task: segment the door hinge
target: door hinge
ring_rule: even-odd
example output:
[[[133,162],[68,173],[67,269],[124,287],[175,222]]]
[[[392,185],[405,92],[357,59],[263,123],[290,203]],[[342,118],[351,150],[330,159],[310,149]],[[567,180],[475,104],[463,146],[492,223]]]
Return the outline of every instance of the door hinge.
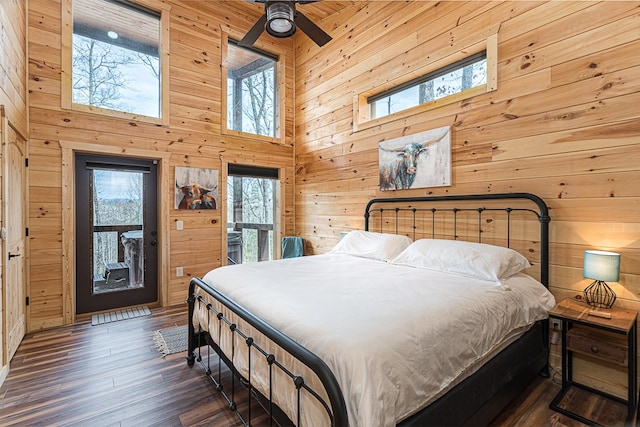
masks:
[[[26,306],[29,306],[30,302],[29,296],[27,296],[26,299]]]
[[[29,159],[27,158],[25,158],[25,167],[29,167]]]
[[[29,237],[29,229],[27,226],[25,229],[25,236],[28,237]]]

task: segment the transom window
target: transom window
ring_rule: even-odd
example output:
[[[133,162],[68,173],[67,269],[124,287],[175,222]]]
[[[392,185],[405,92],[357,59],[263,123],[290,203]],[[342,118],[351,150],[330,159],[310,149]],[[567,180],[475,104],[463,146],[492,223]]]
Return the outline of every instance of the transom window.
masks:
[[[71,64],[72,75],[71,88],[71,96],[73,104],[78,104],[157,118],[162,117],[161,86],[161,14],[133,3],[116,0],[72,0],[73,26]]]
[[[434,71],[415,79],[368,98],[367,101],[370,107],[370,118],[374,119],[409,109],[413,107],[462,92],[486,84],[487,80],[487,55],[485,50],[476,54]]]
[[[277,138],[279,130],[277,125],[279,107],[278,103],[276,67],[278,60],[277,56],[252,48],[239,47],[235,41],[228,39],[227,66],[227,98],[226,121],[227,129],[242,132],[263,136]]]

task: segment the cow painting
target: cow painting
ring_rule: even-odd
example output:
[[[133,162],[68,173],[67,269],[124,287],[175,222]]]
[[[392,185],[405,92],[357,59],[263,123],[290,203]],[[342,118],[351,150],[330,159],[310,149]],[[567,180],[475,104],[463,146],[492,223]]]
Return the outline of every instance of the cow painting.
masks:
[[[383,142],[379,144],[379,176],[381,190],[397,190],[435,186],[450,185],[450,137],[449,126],[393,140]]]
[[[175,188],[175,208],[187,210],[214,209],[218,209],[218,171],[210,169],[192,168],[176,167]]]
[[[208,189],[196,184],[191,184],[180,186],[176,185],[177,189],[182,193],[182,198],[178,205],[178,209],[217,209],[217,201],[210,193],[213,191],[217,192],[217,188],[213,189]]]

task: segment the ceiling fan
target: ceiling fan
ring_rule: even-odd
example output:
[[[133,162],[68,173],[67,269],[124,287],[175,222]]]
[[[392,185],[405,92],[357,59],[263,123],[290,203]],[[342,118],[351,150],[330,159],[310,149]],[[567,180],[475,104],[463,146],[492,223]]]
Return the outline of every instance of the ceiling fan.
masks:
[[[274,1],[264,0],[246,0],[252,2],[263,3],[265,6],[265,12],[242,39],[237,43],[241,46],[249,47],[253,45],[265,29],[271,36],[282,38],[288,37],[294,34],[298,28],[310,37],[318,46],[322,46],[331,40],[331,37],[302,13],[296,10],[295,4],[305,4],[312,3],[319,0]]]

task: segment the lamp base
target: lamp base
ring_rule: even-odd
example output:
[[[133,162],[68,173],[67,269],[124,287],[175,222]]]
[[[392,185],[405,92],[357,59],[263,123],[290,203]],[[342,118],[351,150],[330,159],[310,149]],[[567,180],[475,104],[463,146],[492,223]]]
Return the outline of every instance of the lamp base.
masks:
[[[597,308],[611,308],[616,300],[616,294],[605,282],[596,280],[587,287],[583,292],[586,302],[590,305]]]

